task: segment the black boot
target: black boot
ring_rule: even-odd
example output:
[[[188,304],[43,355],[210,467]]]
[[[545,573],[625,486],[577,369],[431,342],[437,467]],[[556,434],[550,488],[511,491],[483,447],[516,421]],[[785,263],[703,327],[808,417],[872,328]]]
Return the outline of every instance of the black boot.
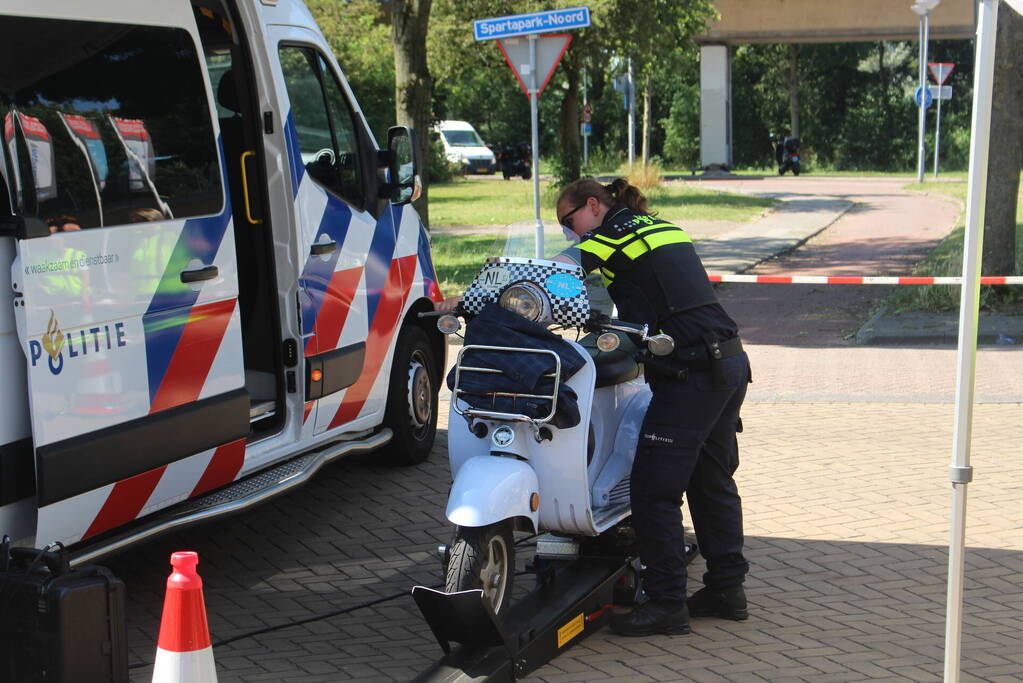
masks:
[[[629,636],[645,636],[661,634],[670,635],[681,635],[690,633],[688,608],[684,601],[661,601],[651,600],[633,609],[630,613],[622,615],[611,615],[611,630],[618,635]]]
[[[722,589],[702,588],[687,600],[689,613],[694,617],[715,617],[739,621],[746,620],[749,616],[746,597],[742,585],[738,585]]]

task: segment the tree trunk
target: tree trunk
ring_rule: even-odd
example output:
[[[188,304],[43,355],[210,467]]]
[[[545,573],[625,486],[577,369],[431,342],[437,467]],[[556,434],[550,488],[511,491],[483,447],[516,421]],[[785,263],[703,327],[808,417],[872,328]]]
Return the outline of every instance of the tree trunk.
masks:
[[[800,137],[800,93],[799,93],[801,78],[798,61],[799,59],[799,46],[796,44],[789,44],[789,53],[788,76],[787,82],[789,94],[790,118],[791,136],[796,137]]]
[[[578,179],[581,173],[580,132],[579,110],[580,102],[579,96],[581,69],[578,61],[569,52],[561,62],[563,71],[568,81],[568,87],[561,105],[559,120],[561,146],[560,155],[560,176],[557,180],[563,185]]]
[[[650,127],[651,115],[651,78],[649,73],[645,75],[644,84],[644,94],[643,129],[642,164],[644,168],[649,166],[651,133]]]
[[[988,181],[986,189],[982,271],[984,275],[1007,275],[1015,273],[1016,214],[1021,164],[1023,160],[1023,118],[1019,115],[1023,107],[1023,17],[1006,3],[1001,3],[998,17],[990,137],[995,143],[990,146],[988,164]]]
[[[432,108],[433,84],[427,65],[426,37],[432,0],[394,0],[392,34],[395,53],[395,91],[397,124],[412,127],[416,132],[422,184],[422,193],[415,206],[424,224],[429,226],[428,204],[430,128],[432,120]]]

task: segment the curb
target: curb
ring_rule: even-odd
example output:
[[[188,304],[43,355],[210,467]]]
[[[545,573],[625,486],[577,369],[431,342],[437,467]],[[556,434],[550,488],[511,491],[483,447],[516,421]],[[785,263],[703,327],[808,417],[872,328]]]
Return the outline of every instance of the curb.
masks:
[[[913,346],[958,345],[959,313],[927,313],[917,312],[889,315],[886,308],[882,308],[860,327],[855,336],[855,344],[866,346]],[[981,314],[978,327],[978,345],[1004,347],[1020,346],[1023,342],[1023,316]]]

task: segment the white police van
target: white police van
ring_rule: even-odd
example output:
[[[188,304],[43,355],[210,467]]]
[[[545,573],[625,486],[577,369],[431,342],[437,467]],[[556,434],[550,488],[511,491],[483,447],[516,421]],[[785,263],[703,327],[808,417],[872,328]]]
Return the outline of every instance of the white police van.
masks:
[[[298,0],[0,0],[0,286],[13,304],[0,309],[0,533],[22,546],[73,545],[80,562],[171,528],[236,511],[304,481],[326,461],[343,454],[380,448],[390,462],[417,463],[427,456],[436,432],[437,392],[445,349],[439,334],[416,317],[440,298],[426,231],[409,203],[416,190],[413,134],[406,128],[391,128],[387,150],[379,150],[361,111],[312,16]]]

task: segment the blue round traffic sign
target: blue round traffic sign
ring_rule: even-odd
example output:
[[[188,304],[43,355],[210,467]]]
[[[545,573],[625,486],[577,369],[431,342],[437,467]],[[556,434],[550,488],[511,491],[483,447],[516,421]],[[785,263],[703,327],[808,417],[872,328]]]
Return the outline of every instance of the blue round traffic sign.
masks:
[[[923,108],[929,108],[933,102],[933,95],[929,88],[923,89],[925,88],[918,87],[915,92],[914,100],[919,108],[921,101],[921,90],[924,94],[924,99]]]

